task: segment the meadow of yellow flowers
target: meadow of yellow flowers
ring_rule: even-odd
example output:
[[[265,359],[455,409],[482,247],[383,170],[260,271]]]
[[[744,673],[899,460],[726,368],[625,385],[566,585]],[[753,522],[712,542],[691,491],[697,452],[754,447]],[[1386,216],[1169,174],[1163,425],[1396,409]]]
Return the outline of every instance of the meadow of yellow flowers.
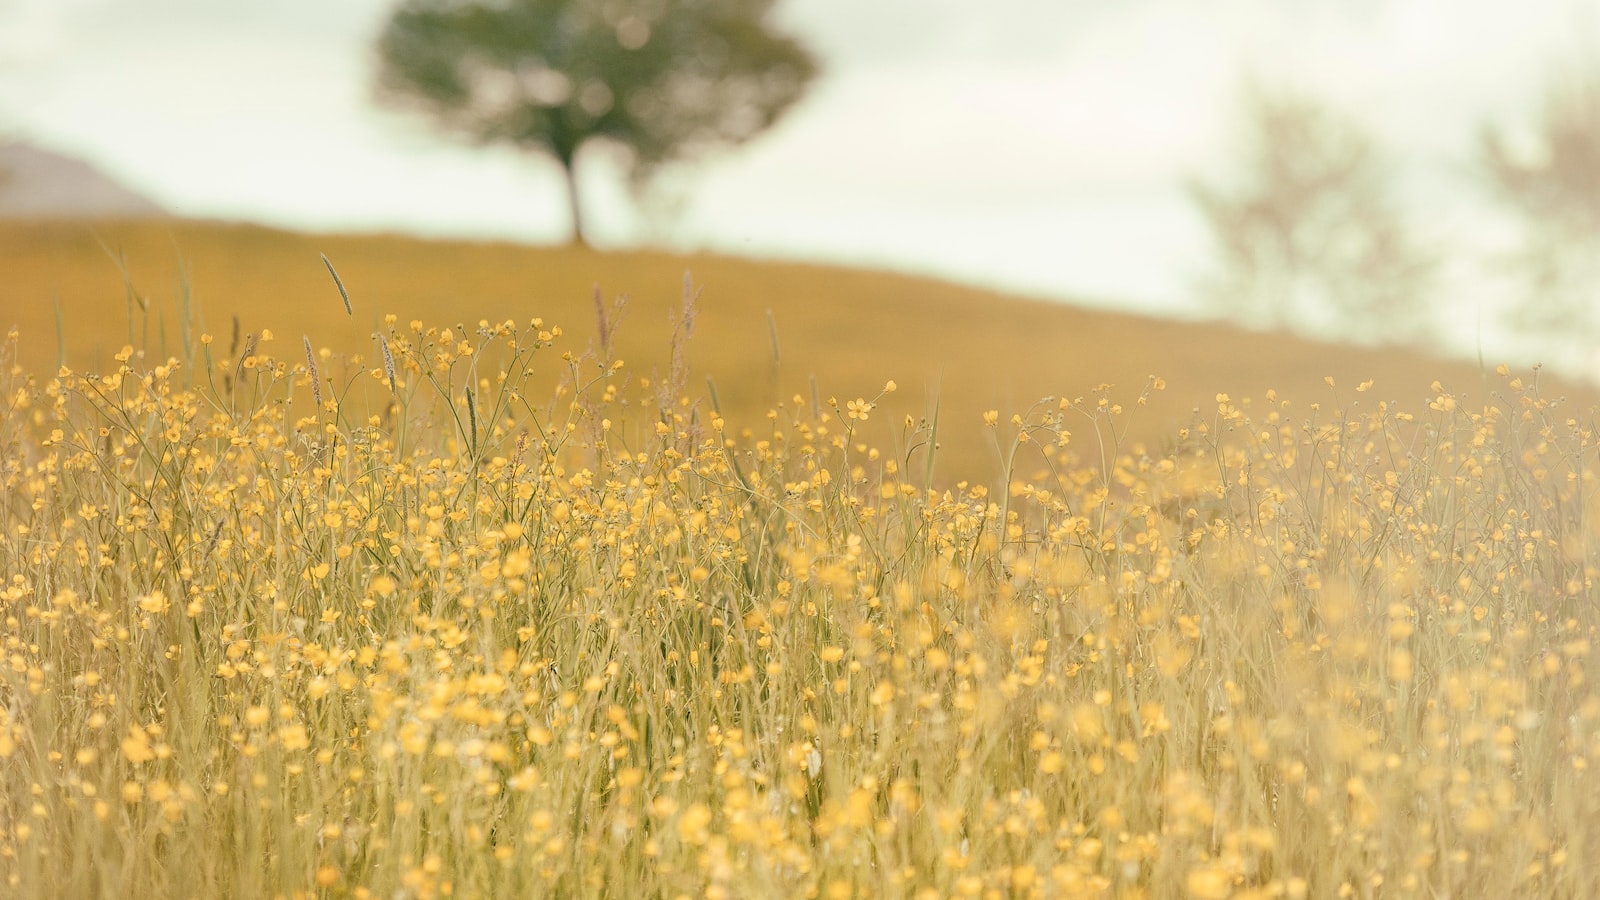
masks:
[[[1372,378],[1390,397],[1422,398],[1435,378],[1465,388],[1482,386],[1481,366],[1450,360],[1316,343],[1285,334],[1251,333],[1217,323],[1174,321],[1020,298],[973,287],[891,273],[709,255],[419,240],[390,235],[311,235],[248,226],[178,220],[162,222],[0,222],[0,334],[16,324],[24,337],[18,360],[33,372],[103,371],[124,344],[147,350],[157,362],[178,349],[186,330],[211,331],[226,345],[234,331],[274,330],[289,344],[308,334],[317,345],[373,354],[370,336],[386,313],[461,330],[480,320],[525,322],[534,315],[564,325],[575,353],[601,341],[592,302],[598,290],[611,313],[609,344],[637,376],[663,375],[671,363],[664,327],[681,303],[679,280],[687,268],[702,288],[686,386],[699,397],[713,381],[720,407],[733,421],[752,422],[795,393],[864,397],[893,377],[901,387],[879,410],[952,423],[976,420],[988,409],[1021,409],[1050,393],[1077,396],[1104,382],[1137,392],[1152,371],[1171,383],[1127,423],[1129,438],[1160,446],[1219,392],[1259,398],[1269,388],[1305,400],[1332,400],[1323,376],[1354,384]],[[980,428],[939,429],[939,474],[990,480],[998,464],[992,435]],[[353,296],[353,316],[339,300],[319,255],[330,258]],[[531,371],[527,390],[546,397],[557,387],[552,366]]]
[[[14,332],[0,376],[0,886],[16,897],[1592,897],[1600,887],[1600,698],[1586,677],[1596,657],[1597,447],[1594,418],[1503,370],[1473,399],[1441,385],[1416,409],[1386,400],[1372,384],[1334,384],[1339,403],[1219,396],[1156,451],[1120,440],[1164,382],[939,422],[996,444],[1007,469],[997,483],[941,482],[933,472],[933,419],[884,411],[895,386],[835,398],[825,385],[740,420],[685,389],[694,288],[686,286],[667,365],[646,375],[614,355],[609,340],[573,347],[555,324],[538,318],[443,326],[388,317],[370,345],[323,347],[301,336],[174,329],[168,355],[126,347],[98,373],[21,366]]]

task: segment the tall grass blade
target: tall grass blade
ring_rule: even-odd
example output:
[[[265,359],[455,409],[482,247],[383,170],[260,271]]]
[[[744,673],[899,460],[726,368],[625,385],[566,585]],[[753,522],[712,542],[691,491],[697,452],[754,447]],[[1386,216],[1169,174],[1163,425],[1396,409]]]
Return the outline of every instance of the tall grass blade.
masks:
[[[350,297],[346,288],[336,270],[326,254],[321,254],[321,258],[330,274],[340,295],[348,315],[353,317],[353,309]]]
[[[58,351],[57,365],[58,369],[66,367],[67,361],[66,352],[65,331],[64,310],[59,297],[55,300],[54,309]]]

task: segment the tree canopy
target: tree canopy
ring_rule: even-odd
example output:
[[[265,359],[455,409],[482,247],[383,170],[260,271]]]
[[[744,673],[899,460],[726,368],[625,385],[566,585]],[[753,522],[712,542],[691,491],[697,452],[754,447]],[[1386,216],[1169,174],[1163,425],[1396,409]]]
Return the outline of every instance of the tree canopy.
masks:
[[[1586,362],[1600,333],[1600,192],[1600,67],[1588,62],[1551,73],[1536,123],[1520,136],[1504,127],[1489,126],[1483,136],[1482,174],[1493,196],[1521,221],[1521,244],[1511,261],[1525,281],[1526,290],[1509,311],[1508,324],[1519,331],[1536,336],[1564,338],[1571,352]]]
[[[1208,288],[1224,309],[1269,327],[1298,326],[1365,342],[1408,342],[1425,336],[1428,292],[1437,261],[1414,237],[1393,196],[1390,172],[1374,142],[1358,125],[1312,98],[1289,91],[1269,92],[1253,85],[1247,92],[1238,173],[1233,183],[1191,182],[1190,194],[1211,229],[1220,256],[1217,271]]]
[[[507,143],[548,154],[563,166],[576,242],[585,240],[575,172],[579,151],[591,140],[607,140],[628,149],[632,182],[642,186],[661,165],[743,143],[765,130],[799,99],[818,69],[814,58],[799,42],[774,30],[768,23],[771,0],[405,0],[379,36],[377,90],[380,101],[425,113],[440,128],[480,143]]]

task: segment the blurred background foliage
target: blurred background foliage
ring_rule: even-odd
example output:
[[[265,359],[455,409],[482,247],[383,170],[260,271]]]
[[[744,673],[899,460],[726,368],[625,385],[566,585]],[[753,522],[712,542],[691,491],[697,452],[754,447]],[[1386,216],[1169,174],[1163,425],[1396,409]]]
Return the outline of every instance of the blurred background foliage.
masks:
[[[483,143],[503,142],[554,157],[564,172],[574,242],[586,240],[576,168],[580,152],[592,141],[605,141],[625,149],[630,180],[639,188],[661,165],[750,140],[771,125],[800,98],[817,71],[816,58],[794,39],[775,31],[769,23],[772,0],[705,0],[673,3],[608,0],[513,0],[507,3],[462,2],[458,0],[408,0],[395,11],[378,40],[377,95],[385,103],[421,111],[442,128]]]

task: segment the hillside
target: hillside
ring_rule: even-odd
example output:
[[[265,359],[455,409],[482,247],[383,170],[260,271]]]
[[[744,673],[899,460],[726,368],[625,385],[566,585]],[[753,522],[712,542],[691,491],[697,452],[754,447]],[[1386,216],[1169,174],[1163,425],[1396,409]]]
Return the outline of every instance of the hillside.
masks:
[[[164,214],[158,205],[81,160],[19,142],[0,143],[0,219],[53,219],[119,217],[155,217]]]
[[[70,222],[0,223],[0,326],[21,326],[23,362],[34,372],[53,372],[62,348],[69,366],[94,371],[124,344],[175,347],[178,300],[186,280],[204,325],[226,349],[235,314],[246,331],[269,328],[278,338],[266,351],[297,359],[301,334],[338,353],[374,354],[372,337],[385,313],[438,325],[539,317],[564,329],[561,346],[580,354],[595,342],[593,287],[630,298],[616,335],[616,353],[635,375],[662,374],[668,366],[671,316],[678,307],[685,269],[703,290],[690,357],[690,387],[703,393],[708,376],[731,423],[760,430],[772,405],[799,396],[809,406],[814,375],[822,402],[875,396],[889,378],[901,388],[873,412],[869,439],[892,451],[905,418],[940,410],[944,473],[992,475],[999,455],[980,421],[984,410],[1000,409],[1003,421],[1045,396],[1088,397],[1103,383],[1128,410],[1120,421],[1134,440],[1160,440],[1196,418],[1215,418],[1217,393],[1260,399],[1269,388],[1294,401],[1298,421],[1313,402],[1365,405],[1399,399],[1407,409],[1424,409],[1435,379],[1468,397],[1481,397],[1494,377],[1474,366],[1391,351],[1359,350],[1211,324],[1181,323],[1038,302],[930,280],[866,271],[712,256],[415,240],[391,236],[304,235],[248,226],[175,221],[113,224]],[[1097,456],[1094,421],[1073,412],[1067,421],[1079,449]],[[355,315],[349,318],[319,257],[329,255],[352,294]],[[150,302],[148,318],[136,313],[114,254],[123,257],[134,293]],[[1152,375],[1167,383],[1142,409],[1132,407]],[[780,359],[774,359],[768,310],[776,327]],[[58,349],[57,304],[66,326]],[[1372,390],[1356,394],[1356,383],[1371,380]]]

